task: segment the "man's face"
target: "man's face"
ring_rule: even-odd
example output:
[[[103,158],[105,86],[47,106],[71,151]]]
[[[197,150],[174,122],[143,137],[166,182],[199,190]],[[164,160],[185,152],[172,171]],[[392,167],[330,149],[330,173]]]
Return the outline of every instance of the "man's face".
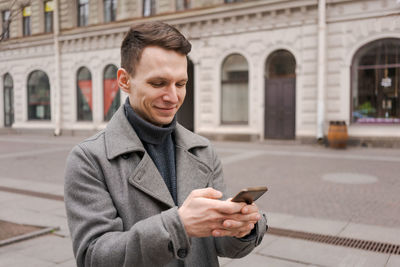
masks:
[[[128,84],[127,90],[122,89],[129,94],[129,98],[131,105],[136,113],[144,119],[152,124],[160,126],[168,124],[172,121],[176,113],[182,104],[186,94],[187,72],[187,61],[186,56],[171,50],[167,50],[160,47],[152,46],[148,46],[142,52],[141,58],[136,66],[135,73],[133,77],[129,75],[130,82]]]

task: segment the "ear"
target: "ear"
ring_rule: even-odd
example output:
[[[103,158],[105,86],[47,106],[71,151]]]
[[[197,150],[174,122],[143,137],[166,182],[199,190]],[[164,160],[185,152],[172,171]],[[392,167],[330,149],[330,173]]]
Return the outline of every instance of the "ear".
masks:
[[[130,92],[130,76],[128,72],[124,69],[123,68],[119,68],[117,72],[117,80],[119,88],[123,91],[129,94]]]

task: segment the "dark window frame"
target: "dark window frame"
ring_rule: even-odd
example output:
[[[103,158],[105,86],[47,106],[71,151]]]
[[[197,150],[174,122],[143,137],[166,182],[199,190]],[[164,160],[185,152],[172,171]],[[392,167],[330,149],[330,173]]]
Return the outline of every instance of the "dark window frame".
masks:
[[[382,38],[368,43],[359,48],[353,57],[350,69],[351,80],[350,87],[350,123],[358,125],[377,125],[381,124],[396,125],[400,124],[400,38]],[[390,78],[385,83],[389,82],[384,86],[384,79]]]
[[[121,104],[121,98],[120,91],[119,87],[118,90],[114,99],[111,103],[111,105],[107,113],[105,114],[104,115],[105,108],[106,92],[106,88],[105,84],[107,79],[117,79],[117,71],[118,69],[116,65],[112,64],[109,64],[104,68],[103,73],[103,121],[107,122],[108,121],[109,121]],[[110,73],[112,70],[113,74],[111,76]]]
[[[28,75],[27,82],[27,91],[28,121],[51,121],[51,90],[50,81],[47,73],[41,70],[34,70]],[[41,119],[38,115],[37,117],[38,112],[37,108],[40,106],[43,106],[43,111],[42,109],[43,115]],[[48,88],[42,88],[37,86],[43,86],[44,84]],[[36,83],[34,83],[36,79]],[[33,111],[36,110],[36,112]]]
[[[89,0],[77,0],[77,21],[78,27],[81,27],[88,26],[89,18]]]
[[[223,61],[221,67],[221,92],[220,90],[221,97],[220,102],[221,106],[220,111],[220,121],[221,125],[249,125],[249,109],[248,111],[249,105],[249,77],[250,73],[249,68],[249,63],[246,57],[239,53],[233,53],[226,56]],[[223,115],[224,109],[224,86],[235,85],[233,84],[247,86],[247,110],[245,111],[247,116],[247,120],[228,120],[224,119]],[[229,59],[235,56],[240,56],[246,63],[247,67],[246,71],[242,70],[238,70],[230,71],[226,73],[228,76],[224,78],[224,70]]]
[[[103,4],[104,14],[103,12],[104,18],[104,22],[111,22],[116,21],[117,9],[117,0],[103,0]]]
[[[32,34],[31,29],[31,10],[29,16],[25,16],[24,14],[24,10],[25,8],[29,8],[31,9],[31,6],[26,6],[22,8],[22,12],[23,14],[22,18],[23,36],[30,36]]]
[[[10,20],[11,15],[11,11],[9,10],[2,10],[2,39],[5,40],[10,38],[10,26],[11,18]],[[6,13],[8,13],[7,20],[6,17]]]
[[[156,3],[158,3],[154,0],[144,0],[142,1],[143,7],[142,13],[143,17],[147,17],[155,15],[157,11],[156,8]]]
[[[44,29],[45,33],[52,33],[53,31],[53,15],[54,11],[53,10],[49,11],[46,10],[46,7],[49,2],[51,2],[53,6],[54,2],[54,0],[46,0],[48,1],[44,1]]]
[[[77,115],[76,117],[77,121],[82,122],[93,121],[93,112],[92,107],[90,107],[89,103],[85,103],[85,97],[82,92],[82,90],[79,84],[80,81],[89,81],[89,79],[91,83],[90,87],[91,93],[91,99],[89,100],[93,101],[93,79],[92,74],[89,68],[85,66],[81,66],[76,73],[76,93],[77,99],[76,103]]]

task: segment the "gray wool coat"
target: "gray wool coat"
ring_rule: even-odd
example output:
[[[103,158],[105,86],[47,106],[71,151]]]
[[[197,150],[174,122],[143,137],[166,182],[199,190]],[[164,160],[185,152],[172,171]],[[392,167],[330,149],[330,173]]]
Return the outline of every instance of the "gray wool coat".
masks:
[[[126,266],[182,266],[183,261],[185,266],[219,266],[217,256],[236,258],[246,256],[260,243],[266,230],[266,219],[264,214],[256,226],[256,237],[248,242],[231,237],[220,237],[192,238],[188,237],[178,214],[178,210],[166,185],[153,162],[125,116],[123,107],[121,107],[104,130],[74,147],[67,160],[65,178],[65,203],[77,266],[109,267]],[[178,124],[175,131],[176,151],[176,165],[178,192],[178,204],[180,207],[192,190],[209,187],[225,192],[221,164],[209,141],[189,131]]]

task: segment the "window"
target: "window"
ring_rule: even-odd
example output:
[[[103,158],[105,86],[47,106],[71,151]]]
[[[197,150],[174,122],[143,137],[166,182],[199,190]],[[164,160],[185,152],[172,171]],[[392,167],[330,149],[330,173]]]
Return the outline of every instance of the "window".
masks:
[[[280,78],[290,78],[295,77],[295,74],[296,62],[293,56],[289,51],[285,50],[276,50],[268,59],[268,61],[265,70],[266,70],[265,77],[269,79]]]
[[[109,22],[114,21],[116,20],[116,16],[117,2],[116,0],[104,0],[104,22]]]
[[[154,0],[144,0],[143,3],[143,15],[144,17],[154,15],[156,12],[156,1]]]
[[[48,76],[43,71],[37,70],[31,73],[28,78],[28,120],[51,120],[50,103],[50,86]]]
[[[359,123],[400,123],[400,39],[389,38],[375,41],[368,44],[359,49],[353,58],[352,71],[352,122]]]
[[[49,0],[51,1],[45,1],[44,6],[45,24],[45,32],[48,33],[52,32],[53,30],[53,8],[54,10],[53,0]]]
[[[78,0],[78,26],[87,26],[88,24],[89,6],[89,0]]]
[[[3,83],[4,95],[4,126],[9,127],[13,124],[14,120],[13,90],[13,81],[11,75],[7,73],[7,74],[4,75]]]
[[[24,36],[28,36],[31,35],[31,6],[25,6],[23,9],[23,34]]]
[[[9,34],[10,16],[10,10],[6,10],[2,11],[2,35],[0,39],[1,40],[7,39],[9,38]]]
[[[92,80],[90,71],[86,67],[82,67],[78,70],[77,77],[77,117],[78,121],[92,121]]]
[[[104,71],[103,86],[103,97],[104,121],[109,121],[115,112],[116,112],[120,105],[120,91],[118,87],[117,78],[117,67],[113,65],[107,65]]]
[[[176,0],[176,10],[185,10],[190,8],[191,6],[190,0]]]
[[[221,94],[222,104],[221,102],[222,107],[221,122],[224,124],[248,124],[248,64],[246,59],[242,55],[236,54],[232,54],[225,59],[222,66],[222,90]]]

